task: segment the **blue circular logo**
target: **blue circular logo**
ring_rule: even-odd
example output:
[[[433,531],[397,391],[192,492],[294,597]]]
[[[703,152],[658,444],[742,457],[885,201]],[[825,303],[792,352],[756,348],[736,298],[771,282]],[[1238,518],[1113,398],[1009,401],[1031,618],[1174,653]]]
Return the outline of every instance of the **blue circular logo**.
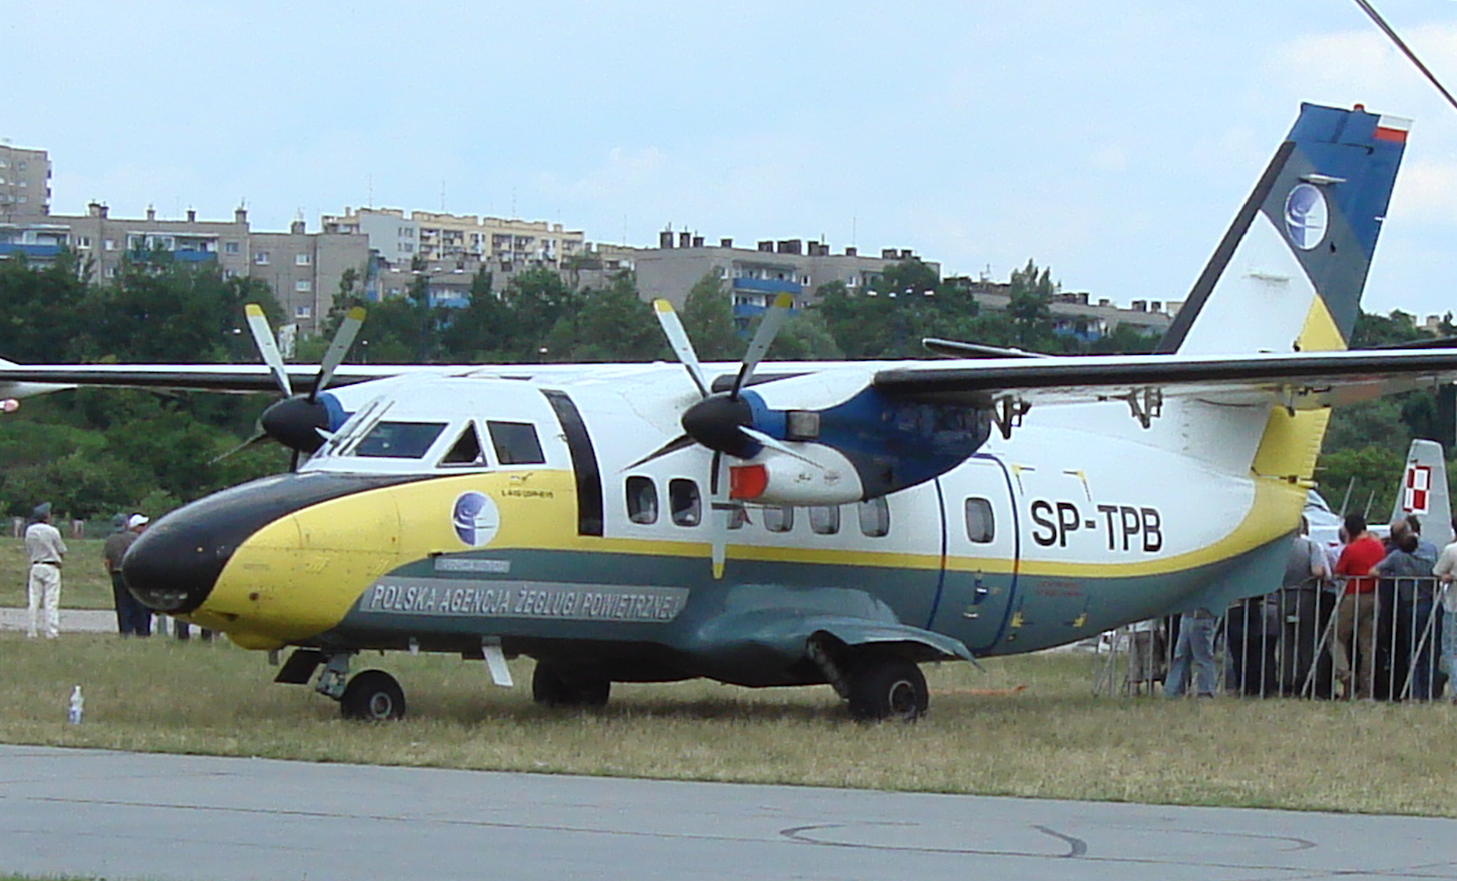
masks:
[[[464,493],[457,498],[453,506],[452,521],[456,534],[464,544],[473,547],[480,547],[489,543],[495,536],[499,528],[499,515],[497,507],[491,498],[480,492],[472,491]]]
[[[1328,210],[1324,194],[1316,187],[1308,183],[1301,183],[1292,189],[1286,199],[1284,212],[1287,234],[1293,244],[1301,250],[1309,250],[1317,246],[1324,238],[1328,224]]]

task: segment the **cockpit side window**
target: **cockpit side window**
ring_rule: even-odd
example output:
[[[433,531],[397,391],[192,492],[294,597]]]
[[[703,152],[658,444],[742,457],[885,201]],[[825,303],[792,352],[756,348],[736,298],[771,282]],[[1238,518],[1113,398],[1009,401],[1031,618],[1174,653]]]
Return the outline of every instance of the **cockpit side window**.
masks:
[[[456,441],[439,463],[443,466],[474,466],[481,467],[487,464],[477,429],[474,422],[469,422]]]
[[[418,459],[422,458],[445,428],[445,423],[427,422],[379,421],[360,439],[352,454],[359,457],[376,458]]]
[[[487,421],[487,425],[497,459],[501,465],[542,464],[546,461],[538,438],[535,425],[528,423],[493,421]]]

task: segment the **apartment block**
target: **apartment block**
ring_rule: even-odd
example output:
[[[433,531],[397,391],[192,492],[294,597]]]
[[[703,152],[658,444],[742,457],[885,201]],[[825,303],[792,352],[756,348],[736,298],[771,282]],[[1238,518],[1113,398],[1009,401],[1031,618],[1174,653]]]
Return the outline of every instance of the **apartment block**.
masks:
[[[48,214],[50,209],[50,189],[51,165],[47,151],[14,147],[7,143],[0,143],[0,217],[12,214]]]
[[[496,275],[507,277],[527,267],[546,267],[559,270],[586,251],[584,234],[549,222],[437,213],[386,208],[345,208],[344,215],[324,215],[320,224],[326,233],[364,235],[383,261],[395,268],[408,268],[416,259],[447,268],[471,271],[482,266]]]
[[[85,215],[0,215],[0,259],[17,253],[41,263],[55,257],[63,247],[76,251],[90,271],[93,282],[115,279],[126,256],[162,250],[181,263],[217,265],[224,277],[255,278],[268,284],[299,333],[314,333],[332,306],[346,269],[355,268],[362,282],[370,264],[368,243],[364,236],[306,232],[304,221],[295,221],[287,233],[256,232],[250,229],[245,208],[236,209],[231,220],[202,220],[190,208],[181,219],[160,218],[150,207],[143,218],[113,218],[105,204],[92,202]]]
[[[852,290],[871,290],[889,265],[919,258],[909,249],[883,249],[878,256],[861,255],[854,246],[833,254],[826,243],[796,239],[757,241],[754,248],[736,247],[732,239],[724,237],[711,245],[694,232],[662,230],[657,248],[637,250],[633,258],[640,295],[647,300],[661,298],[681,307],[691,287],[709,273],[723,280],[731,296],[735,318],[744,321],[768,307],[779,293],[792,294],[797,306],[810,302],[817,287],[838,280]],[[939,263],[926,264],[939,273]]]

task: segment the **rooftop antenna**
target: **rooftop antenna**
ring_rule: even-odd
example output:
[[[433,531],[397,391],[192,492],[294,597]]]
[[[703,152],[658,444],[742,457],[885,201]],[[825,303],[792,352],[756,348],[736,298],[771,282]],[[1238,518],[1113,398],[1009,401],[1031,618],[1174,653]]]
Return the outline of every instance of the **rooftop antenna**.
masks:
[[[440,199],[440,209],[441,213],[445,213],[446,209],[446,180],[441,180]]]

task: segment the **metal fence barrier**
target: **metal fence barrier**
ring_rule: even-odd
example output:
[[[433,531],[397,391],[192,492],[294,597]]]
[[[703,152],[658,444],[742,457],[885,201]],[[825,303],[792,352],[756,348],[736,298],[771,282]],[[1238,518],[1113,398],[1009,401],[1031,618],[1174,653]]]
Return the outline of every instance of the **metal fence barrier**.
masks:
[[[1442,697],[1450,676],[1442,660],[1444,618],[1440,585],[1435,578],[1380,578],[1375,592],[1343,596],[1333,584],[1280,591],[1235,602],[1220,619],[1216,631],[1215,660],[1218,691],[1226,694],[1252,697],[1367,698],[1378,700],[1428,700]],[[1096,644],[1092,691],[1098,695],[1161,694],[1177,640],[1178,615],[1125,626],[1104,634]]]

